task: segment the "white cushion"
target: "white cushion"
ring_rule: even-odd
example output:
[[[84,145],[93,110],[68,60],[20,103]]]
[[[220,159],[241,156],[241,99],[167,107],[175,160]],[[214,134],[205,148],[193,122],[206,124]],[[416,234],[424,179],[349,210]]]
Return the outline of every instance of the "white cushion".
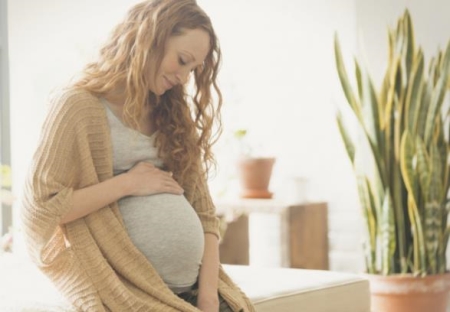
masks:
[[[274,311],[281,312],[287,311],[322,312],[369,312],[369,287],[367,281],[355,275],[331,272],[280,268],[263,268],[244,266],[224,265],[224,269],[249,297],[254,302],[258,312]],[[5,312],[76,312],[58,292],[45,276],[25,258],[15,257],[10,254],[2,254],[0,258],[0,311]]]
[[[369,282],[365,279],[357,275],[337,272],[314,270],[310,270],[279,268],[270,268],[224,265],[224,269],[249,297],[255,305],[258,312],[267,312],[271,311],[284,312],[292,311],[317,312],[370,312],[370,305]]]

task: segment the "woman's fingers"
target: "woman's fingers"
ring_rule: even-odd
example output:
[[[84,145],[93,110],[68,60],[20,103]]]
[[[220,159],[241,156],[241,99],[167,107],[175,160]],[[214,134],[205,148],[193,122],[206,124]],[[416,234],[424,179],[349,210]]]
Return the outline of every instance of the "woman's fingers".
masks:
[[[165,185],[165,190],[168,192],[178,194],[183,194],[184,192],[184,191],[178,183],[172,179],[168,181],[167,181]]]
[[[176,194],[183,194],[184,190],[180,186],[173,178],[173,173],[162,170],[156,167],[152,163],[146,162],[140,162],[127,172],[131,175],[131,176],[137,189],[133,194],[138,196],[155,194],[164,192]]]

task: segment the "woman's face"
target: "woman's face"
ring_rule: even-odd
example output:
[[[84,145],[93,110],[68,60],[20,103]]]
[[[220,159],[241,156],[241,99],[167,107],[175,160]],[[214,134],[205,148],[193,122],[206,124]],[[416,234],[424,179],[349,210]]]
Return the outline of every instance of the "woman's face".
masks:
[[[198,66],[203,63],[210,49],[210,40],[209,35],[206,31],[199,29],[185,29],[181,35],[172,36],[166,41],[165,54],[162,61],[156,76],[156,82],[150,79],[151,83],[150,90],[156,94],[161,95],[178,84],[183,84],[187,82],[189,74]]]

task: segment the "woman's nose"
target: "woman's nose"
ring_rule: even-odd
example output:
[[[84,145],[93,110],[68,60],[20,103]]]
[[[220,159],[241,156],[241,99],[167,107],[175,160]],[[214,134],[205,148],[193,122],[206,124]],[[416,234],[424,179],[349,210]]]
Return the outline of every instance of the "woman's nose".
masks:
[[[188,70],[190,69],[182,69],[176,74],[178,82],[182,85],[186,83],[188,79],[190,71]]]

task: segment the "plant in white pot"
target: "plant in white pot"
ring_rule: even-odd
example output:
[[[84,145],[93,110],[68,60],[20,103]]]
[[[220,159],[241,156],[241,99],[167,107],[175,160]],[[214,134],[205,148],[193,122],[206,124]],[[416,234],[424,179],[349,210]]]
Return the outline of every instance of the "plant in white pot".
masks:
[[[234,136],[238,143],[240,153],[237,162],[237,171],[240,184],[240,197],[245,198],[272,198],[273,193],[269,191],[270,180],[275,159],[274,157],[268,157],[256,156],[252,153],[252,149],[248,141],[246,141],[247,137],[247,130],[243,129],[239,129],[234,132]]]
[[[445,312],[447,304],[450,276],[447,272],[446,252],[450,229],[447,224],[449,183],[449,144],[450,124],[448,118],[450,112],[446,98],[449,82],[450,42],[444,52],[439,51],[426,67],[422,49],[416,45],[410,15],[407,9],[398,22],[396,29],[389,31],[389,61],[380,90],[375,88],[367,71],[355,59],[356,92],[352,86],[344,65],[338,38],[335,36],[335,55],[338,74],[348,103],[356,118],[358,127],[358,139],[354,139],[343,115],[338,113],[338,125],[356,176],[359,194],[367,235],[364,245],[366,268],[371,284],[372,300],[374,312],[417,312],[422,311]]]

